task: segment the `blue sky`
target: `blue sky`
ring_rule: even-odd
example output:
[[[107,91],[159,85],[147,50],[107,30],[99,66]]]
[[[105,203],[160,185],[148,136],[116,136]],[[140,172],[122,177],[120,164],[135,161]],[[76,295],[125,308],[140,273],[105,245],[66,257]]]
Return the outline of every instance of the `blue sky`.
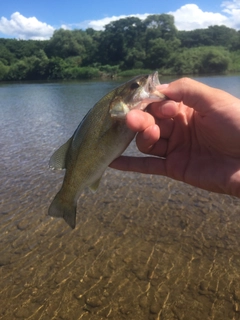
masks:
[[[108,0],[32,0],[0,0],[0,37],[24,39],[49,39],[55,30],[60,28],[71,29],[79,28],[84,29],[91,27],[97,30],[103,30],[105,25],[111,21],[129,16],[136,16],[144,20],[150,14],[171,13],[175,19],[175,24],[179,30],[192,30],[198,28],[206,28],[210,25],[225,25],[232,28],[240,29],[240,0],[218,1],[214,0],[190,1],[178,0],[180,1],[168,0],[163,1],[157,0],[122,0],[120,1]]]

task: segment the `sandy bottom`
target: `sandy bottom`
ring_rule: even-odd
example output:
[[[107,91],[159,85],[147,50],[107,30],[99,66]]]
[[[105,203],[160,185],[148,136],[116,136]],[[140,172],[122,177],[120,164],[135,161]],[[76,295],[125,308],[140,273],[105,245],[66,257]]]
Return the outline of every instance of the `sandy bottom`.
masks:
[[[240,319],[240,201],[230,197],[205,192],[165,178],[123,173],[108,169],[96,194],[87,191],[80,196],[78,205],[77,226],[73,232],[63,220],[45,216],[51,200],[59,188],[62,180],[62,173],[54,172],[35,164],[35,175],[30,169],[17,174],[1,171],[0,253],[0,319],[62,319],[66,320],[81,319],[187,319]]]

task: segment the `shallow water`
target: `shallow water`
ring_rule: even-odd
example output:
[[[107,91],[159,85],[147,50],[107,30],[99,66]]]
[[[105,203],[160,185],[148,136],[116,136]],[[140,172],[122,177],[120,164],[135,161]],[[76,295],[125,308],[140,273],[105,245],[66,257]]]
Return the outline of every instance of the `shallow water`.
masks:
[[[93,194],[87,190],[79,198],[76,230],[72,231],[62,219],[54,219],[46,215],[49,204],[61,185],[63,173],[49,170],[48,161],[53,151],[71,135],[85,113],[101,96],[117,85],[117,82],[79,82],[81,83],[0,84],[0,123],[1,129],[0,144],[1,156],[0,175],[1,179],[0,192],[0,319],[151,319],[240,319],[240,200],[227,196],[209,193],[166,178],[107,170],[97,193]],[[202,77],[197,80],[222,88],[240,97],[239,91],[240,77]],[[133,143],[127,153],[136,154]]]

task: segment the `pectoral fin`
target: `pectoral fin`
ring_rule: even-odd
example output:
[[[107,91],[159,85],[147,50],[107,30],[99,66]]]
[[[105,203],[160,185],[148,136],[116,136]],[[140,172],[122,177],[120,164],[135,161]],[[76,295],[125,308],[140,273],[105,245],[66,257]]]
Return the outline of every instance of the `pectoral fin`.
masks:
[[[71,143],[72,139],[72,136],[69,140],[58,149],[54,152],[50,159],[49,163],[49,167],[55,169],[65,169],[66,167],[66,158],[67,152]]]

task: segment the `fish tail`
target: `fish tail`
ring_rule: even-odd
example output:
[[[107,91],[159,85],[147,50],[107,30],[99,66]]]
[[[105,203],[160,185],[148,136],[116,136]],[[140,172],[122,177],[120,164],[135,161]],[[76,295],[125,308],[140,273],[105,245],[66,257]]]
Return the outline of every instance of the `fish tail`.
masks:
[[[74,229],[76,224],[76,205],[74,202],[70,203],[62,200],[59,193],[58,193],[53,200],[50,206],[48,211],[48,215],[54,217],[59,217],[63,218],[72,229]]]

